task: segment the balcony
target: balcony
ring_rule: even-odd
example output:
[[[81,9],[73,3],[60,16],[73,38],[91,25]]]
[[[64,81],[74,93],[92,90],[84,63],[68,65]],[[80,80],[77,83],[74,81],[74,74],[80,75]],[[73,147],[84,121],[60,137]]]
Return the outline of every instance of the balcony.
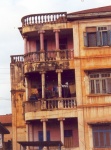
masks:
[[[54,51],[40,52],[32,52],[25,54],[24,59],[25,62],[35,62],[44,61],[48,61],[63,60],[72,60],[74,58],[73,54],[73,50],[62,50],[56,51],[52,50]]]
[[[23,63],[24,61],[24,55],[15,55],[11,56],[11,62],[12,64],[19,63]]]
[[[23,107],[24,105],[24,111],[25,113],[30,112],[43,111],[43,110],[47,111],[51,110],[70,109],[76,108],[77,104],[76,99],[75,97],[70,97],[72,98],[58,98],[43,100],[33,101],[35,100],[29,101],[24,102]]]
[[[51,23],[53,24],[58,23],[66,23],[67,21],[67,13],[65,12],[59,12],[55,13],[52,13],[38,14],[29,15],[25,16],[21,19],[22,25],[23,27],[26,26],[38,24],[42,24]]]
[[[33,62],[48,61],[63,60],[73,60],[74,56],[74,53],[72,49],[70,50],[62,50],[56,51],[52,50],[54,51],[40,52],[31,52],[24,55],[15,55],[11,56],[11,63],[24,62]]]

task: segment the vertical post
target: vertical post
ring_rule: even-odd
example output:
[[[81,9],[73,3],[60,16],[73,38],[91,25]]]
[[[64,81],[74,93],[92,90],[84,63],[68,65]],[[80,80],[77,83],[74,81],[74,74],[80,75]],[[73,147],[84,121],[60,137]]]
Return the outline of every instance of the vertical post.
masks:
[[[27,121],[26,124],[26,140],[29,141],[29,123],[31,123]],[[27,149],[28,150],[29,150],[28,146]]]
[[[48,119],[41,119],[41,120],[43,123],[43,141],[47,141],[47,132],[46,125],[46,121],[48,121]]]
[[[58,61],[60,58],[59,45],[59,34],[60,30],[56,29],[54,30],[55,34],[55,45],[57,53],[56,58]]]
[[[62,122],[66,119],[62,118],[57,119],[60,121],[60,131],[61,141],[64,145],[64,122]]]
[[[60,30],[58,29],[56,29],[54,30],[55,34],[55,42],[56,50],[59,50],[59,34]]]
[[[61,84],[62,86],[61,81],[61,73],[64,71],[61,69],[57,69],[56,71],[58,74],[58,90],[59,98],[62,97],[62,87]]]
[[[28,53],[27,52],[27,36],[25,36],[23,37],[24,41],[24,54]]]
[[[43,72],[40,72],[41,76],[42,86],[42,97],[44,100],[45,96],[45,71],[41,71]]]
[[[25,77],[25,85],[26,89],[25,87],[26,91],[26,100],[27,102],[29,97],[28,90],[28,79],[29,78]]]
[[[37,32],[40,34],[40,53],[41,51],[40,56],[40,60],[43,61],[45,60],[44,47],[44,32],[46,32],[42,30]]]

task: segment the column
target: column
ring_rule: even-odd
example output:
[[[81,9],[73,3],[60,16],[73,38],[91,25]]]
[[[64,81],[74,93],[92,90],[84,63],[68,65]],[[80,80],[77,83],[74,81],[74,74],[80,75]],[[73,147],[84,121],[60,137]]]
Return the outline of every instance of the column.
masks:
[[[48,119],[41,119],[41,120],[43,123],[43,141],[47,141],[47,132],[46,125],[46,121],[48,121]]]
[[[85,131],[84,127],[85,129],[84,118],[84,113],[83,112],[84,110],[80,108],[77,109],[78,117],[78,128],[79,142],[79,150],[85,150],[86,149],[85,142]]]
[[[58,91],[59,97],[62,97],[62,87],[61,84],[62,86],[61,81],[61,73],[64,71],[61,69],[57,69],[56,71],[58,74]]]
[[[37,32],[40,34],[40,51],[44,51],[44,35],[45,31],[42,30],[40,31]]]
[[[29,141],[29,122],[26,122],[26,140]]]
[[[58,29],[56,29],[54,30],[55,34],[55,42],[56,50],[59,50],[59,34],[60,30]]]
[[[46,32],[42,30],[37,32],[40,34],[40,53],[41,51],[40,56],[40,61],[44,61],[45,59],[44,46],[44,32]]]
[[[47,72],[43,71],[39,73],[41,74],[42,87],[42,97],[44,100],[45,96],[45,73]]]
[[[26,89],[25,87],[26,91],[26,100],[27,102],[29,97],[28,94],[28,79],[29,78],[25,77],[25,85]]]
[[[29,141],[29,123],[31,123],[27,121],[26,124],[26,141]],[[29,150],[28,146],[27,149],[28,150]]]
[[[56,60],[60,60],[60,56],[59,47],[59,34],[60,30],[56,29],[54,30],[55,34],[55,46],[57,51]]]
[[[64,146],[64,122],[62,122],[66,119],[62,118],[57,119],[60,121],[60,131],[61,141],[63,144]]]
[[[23,37],[24,41],[24,54],[28,53],[27,52],[27,36],[25,36]]]

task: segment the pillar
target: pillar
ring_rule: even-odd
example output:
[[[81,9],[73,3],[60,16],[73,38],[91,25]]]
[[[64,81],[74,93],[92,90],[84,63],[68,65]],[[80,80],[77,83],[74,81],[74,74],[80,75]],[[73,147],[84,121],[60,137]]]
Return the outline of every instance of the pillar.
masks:
[[[56,60],[60,60],[60,56],[59,47],[59,34],[60,30],[56,29],[54,30],[55,34],[55,45],[57,53],[56,58]]]
[[[38,32],[40,35],[40,51],[44,51],[44,32],[46,31],[40,30],[42,31],[38,31]]]
[[[37,32],[40,34],[40,53],[41,51],[40,56],[40,61],[44,61],[45,59],[44,46],[44,32],[46,32],[42,30]]]
[[[66,119],[62,118],[57,119],[60,121],[60,133],[61,141],[63,144],[64,146],[64,122],[62,122]]]
[[[23,37],[24,41],[24,54],[28,53],[27,52],[27,36],[25,36]]]
[[[45,71],[40,72],[41,74],[42,87],[42,97],[44,100],[45,96]]]
[[[84,126],[85,128],[84,123],[84,116],[83,109],[79,108],[77,109],[78,117],[78,128],[79,142],[79,150],[85,150],[86,149],[85,144],[86,143],[85,140],[85,131]]]
[[[26,89],[25,87],[26,91],[26,101],[28,101],[28,96],[29,98],[28,93],[28,79],[29,78],[25,77],[25,85]]]
[[[41,120],[43,123],[43,141],[47,141],[47,130],[46,125],[46,121],[48,121],[48,119],[41,119]]]
[[[59,50],[59,34],[60,30],[56,29],[54,30],[55,34],[55,42],[56,50]]]
[[[26,141],[29,141],[29,123],[31,123],[27,121],[26,124]],[[27,150],[29,150],[29,147],[27,147]]]
[[[61,69],[57,69],[56,71],[58,74],[58,91],[59,97],[62,97],[62,87],[61,84],[62,86],[61,79],[61,73],[64,71]]]

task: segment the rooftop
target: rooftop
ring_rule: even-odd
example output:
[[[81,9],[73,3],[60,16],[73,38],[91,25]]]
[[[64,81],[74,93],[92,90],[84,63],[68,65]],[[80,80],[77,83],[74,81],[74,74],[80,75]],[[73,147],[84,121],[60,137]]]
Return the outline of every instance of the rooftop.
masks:
[[[75,12],[70,13],[68,13],[73,15],[74,13],[74,15],[81,14],[92,13],[96,13],[107,12],[111,12],[111,6],[103,6],[105,7],[101,7],[89,9]]]
[[[3,124],[11,124],[12,122],[12,114],[7,114],[5,115],[0,115],[0,122]]]

